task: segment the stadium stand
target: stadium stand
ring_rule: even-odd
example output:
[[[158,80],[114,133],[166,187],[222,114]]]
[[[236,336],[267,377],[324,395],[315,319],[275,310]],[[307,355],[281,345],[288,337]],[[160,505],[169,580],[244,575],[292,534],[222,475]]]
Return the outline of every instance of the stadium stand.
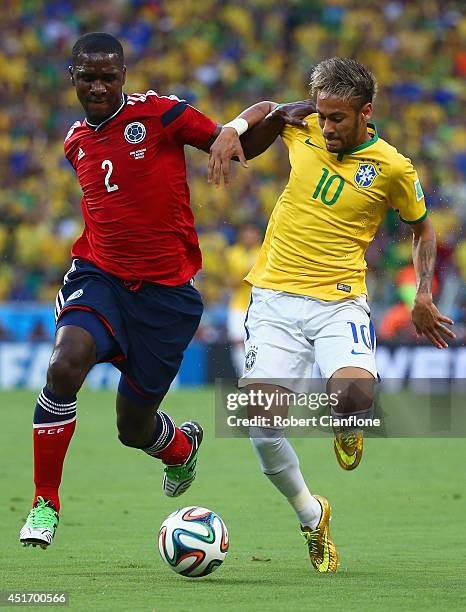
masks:
[[[289,101],[306,97],[306,83],[310,68],[325,56],[352,55],[374,70],[380,85],[375,117],[379,133],[412,159],[418,169],[439,240],[437,275],[441,308],[456,321],[459,341],[466,339],[466,236],[466,125],[463,118],[466,99],[466,19],[463,2],[444,0],[392,0],[381,5],[377,0],[297,0],[281,3],[270,0],[182,0],[175,2],[152,0],[85,1],[55,0],[6,0],[2,15],[0,46],[0,80],[3,88],[0,115],[0,339],[30,339],[51,338],[50,314],[57,289],[68,266],[70,245],[81,230],[79,185],[63,155],[63,139],[70,124],[82,115],[66,71],[72,43],[81,33],[94,30],[109,31],[123,40],[130,69],[126,91],[154,90],[184,98],[220,122],[231,118],[244,107],[261,99]],[[226,339],[226,310],[231,293],[224,278],[226,250],[236,242],[236,228],[249,219],[264,226],[289,173],[285,149],[278,144],[244,170],[237,168],[231,188],[215,190],[206,183],[206,155],[190,150],[188,156],[192,202],[204,257],[204,269],[196,282],[207,304],[200,338],[209,341]],[[379,323],[399,299],[396,284],[397,273],[410,261],[410,230],[390,214],[368,254],[369,284],[375,322]],[[25,311],[31,313],[26,323],[17,323]]]

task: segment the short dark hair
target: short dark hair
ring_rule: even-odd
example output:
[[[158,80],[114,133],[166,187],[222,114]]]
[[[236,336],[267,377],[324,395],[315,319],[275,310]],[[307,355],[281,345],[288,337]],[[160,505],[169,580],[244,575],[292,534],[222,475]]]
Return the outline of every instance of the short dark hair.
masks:
[[[351,98],[356,98],[362,106],[369,102],[373,102],[377,91],[377,83],[375,78],[371,71],[354,59],[348,58],[333,57],[320,62],[312,71],[310,84],[311,88],[311,94],[314,98],[320,93],[326,96],[330,95],[334,95],[347,101]]]
[[[82,35],[74,44],[72,51],[72,64],[75,65],[78,57],[81,54],[105,53],[117,55],[122,64],[124,64],[124,54],[122,45],[115,37],[110,34],[102,32],[93,32]]]

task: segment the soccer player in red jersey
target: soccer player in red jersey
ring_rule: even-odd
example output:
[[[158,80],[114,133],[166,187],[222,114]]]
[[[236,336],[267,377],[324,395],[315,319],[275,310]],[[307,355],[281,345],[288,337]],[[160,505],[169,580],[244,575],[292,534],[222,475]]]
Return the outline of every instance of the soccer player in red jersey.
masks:
[[[201,257],[190,204],[183,147],[187,144],[208,152],[221,127],[184,101],[172,96],[161,96],[153,91],[129,95],[123,93],[126,73],[122,46],[112,35],[92,32],[80,38],[73,47],[70,77],[86,116],[83,121],[74,123],[65,139],[65,154],[76,173],[83,192],[81,207],[86,227],[72,249],[73,262],[56,299],[57,333],[44,387],[37,400],[33,422],[35,495],[31,512],[19,535],[22,544],[46,547],[51,544],[57,527],[60,504],[58,492],[65,456],[75,428],[76,416],[76,397],[90,369],[98,362],[111,362],[122,372],[116,401],[118,434],[123,445],[140,449],[164,463],[163,489],[166,495],[175,497],[184,493],[194,480],[197,456],[203,433],[199,423],[188,421],[178,427],[159,407],[181,364],[183,353],[197,329],[202,312],[202,301],[191,280],[201,266]],[[236,155],[246,164],[238,138]]]

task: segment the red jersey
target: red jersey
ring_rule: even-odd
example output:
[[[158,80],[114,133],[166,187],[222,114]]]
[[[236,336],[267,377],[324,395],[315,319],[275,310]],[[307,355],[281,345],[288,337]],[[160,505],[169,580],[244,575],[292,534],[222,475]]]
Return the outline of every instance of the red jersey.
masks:
[[[187,282],[200,269],[202,262],[190,201],[183,146],[187,144],[200,148],[209,140],[217,126],[214,122],[194,108],[174,96],[166,97],[149,90],[144,94],[125,95],[120,109],[111,117],[97,126],[84,121],[73,124],[65,140],[65,154],[76,172],[83,192],[81,205],[85,224],[84,232],[72,247],[72,256],[90,261],[103,270],[125,280],[154,282],[169,285],[178,285]]]

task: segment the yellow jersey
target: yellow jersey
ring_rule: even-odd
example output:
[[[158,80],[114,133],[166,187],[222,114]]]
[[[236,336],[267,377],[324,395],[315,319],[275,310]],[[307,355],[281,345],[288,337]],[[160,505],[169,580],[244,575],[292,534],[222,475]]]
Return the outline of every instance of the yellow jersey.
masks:
[[[284,127],[282,137],[288,149],[291,168],[289,181],[279,198],[272,213],[258,260],[245,279],[251,285],[305,295],[324,300],[335,300],[359,296],[367,293],[365,278],[367,268],[365,253],[389,207],[396,209],[404,222],[413,224],[422,221],[427,215],[423,192],[417,174],[409,160],[378,136],[375,125],[367,124],[371,139],[353,149],[338,154],[327,151],[316,113],[306,117],[307,128]]]
[[[260,250],[259,246],[246,249],[243,245],[238,243],[230,247],[226,250],[226,256],[227,268],[230,275],[239,281],[241,281],[245,275],[255,263],[259,254]],[[250,285],[240,282],[238,286],[234,288],[230,303],[230,308],[241,310],[246,312],[250,299],[251,289]]]

